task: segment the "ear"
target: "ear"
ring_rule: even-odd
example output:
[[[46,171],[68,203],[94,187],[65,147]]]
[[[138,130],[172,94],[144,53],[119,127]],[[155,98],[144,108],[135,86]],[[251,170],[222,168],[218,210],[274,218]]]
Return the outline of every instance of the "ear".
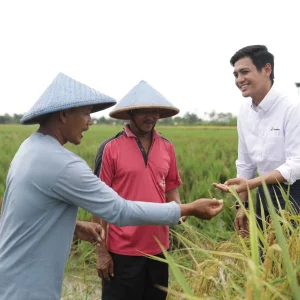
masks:
[[[59,111],[59,117],[60,121],[64,124],[67,122],[68,114],[68,110],[61,110],[63,111]]]
[[[263,68],[264,71],[266,75],[270,77],[270,76],[272,72],[272,67],[270,63],[267,63]]]
[[[130,117],[130,120],[133,121],[134,121],[134,110],[131,110],[127,112]]]

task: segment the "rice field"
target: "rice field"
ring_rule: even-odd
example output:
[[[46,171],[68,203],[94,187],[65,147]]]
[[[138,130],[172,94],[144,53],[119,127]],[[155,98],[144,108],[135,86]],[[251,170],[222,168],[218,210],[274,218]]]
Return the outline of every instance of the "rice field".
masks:
[[[234,232],[233,223],[235,212],[233,205],[236,197],[218,192],[211,186],[211,182],[221,182],[235,176],[235,162],[237,155],[237,136],[236,129],[232,127],[167,127],[157,126],[157,130],[174,143],[178,165],[183,184],[180,188],[181,202],[189,202],[199,198],[211,196],[224,199],[224,211],[211,221],[201,221],[190,217],[186,224],[174,226],[171,236],[172,248],[166,255],[170,268],[169,299],[299,299],[300,259],[299,217],[291,211],[281,211],[279,215],[274,214],[264,233],[257,229],[255,219],[250,217],[251,238],[242,239]],[[95,269],[95,255],[93,246],[83,241],[73,245],[66,271],[62,299],[100,299],[101,285]],[[10,162],[22,141],[38,128],[36,126],[2,125],[0,129],[0,200],[3,196],[6,176]],[[84,137],[80,146],[67,145],[66,147],[80,156],[93,168],[94,158],[100,143],[123,129],[119,126],[92,126],[90,130],[84,133]],[[89,220],[91,215],[87,212],[80,209],[78,219]],[[259,251],[265,252],[265,262],[259,262]],[[250,204],[250,212],[255,208]]]

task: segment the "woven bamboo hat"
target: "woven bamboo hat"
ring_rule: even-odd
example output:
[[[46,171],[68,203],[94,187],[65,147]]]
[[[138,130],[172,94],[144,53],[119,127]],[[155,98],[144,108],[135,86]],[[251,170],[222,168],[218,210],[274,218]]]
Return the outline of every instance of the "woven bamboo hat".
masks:
[[[123,97],[109,114],[112,118],[124,120],[129,120],[130,116],[129,111],[137,109],[154,108],[159,109],[160,113],[160,118],[165,118],[173,116],[179,113],[179,109],[177,108],[171,103],[161,94],[146,82],[142,80],[135,86]]]
[[[21,124],[35,124],[40,123],[44,116],[50,113],[76,107],[91,105],[93,105],[92,112],[96,112],[110,107],[116,104],[116,100],[85,85],[61,73],[60,72],[54,80],[28,112],[21,118]]]

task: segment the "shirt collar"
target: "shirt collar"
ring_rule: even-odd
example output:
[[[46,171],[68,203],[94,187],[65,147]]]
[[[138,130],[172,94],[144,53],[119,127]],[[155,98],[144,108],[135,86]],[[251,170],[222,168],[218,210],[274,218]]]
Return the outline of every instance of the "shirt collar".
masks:
[[[272,87],[260,103],[259,105],[256,105],[252,99],[252,101],[251,108],[256,111],[264,110],[264,113],[267,113],[276,101],[279,93],[274,82],[272,86]]]
[[[124,128],[124,131],[127,136],[128,137],[137,138],[136,135],[134,135],[130,129],[129,124],[126,124]],[[153,130],[153,140],[157,138],[159,136],[160,136],[158,132],[154,129]]]

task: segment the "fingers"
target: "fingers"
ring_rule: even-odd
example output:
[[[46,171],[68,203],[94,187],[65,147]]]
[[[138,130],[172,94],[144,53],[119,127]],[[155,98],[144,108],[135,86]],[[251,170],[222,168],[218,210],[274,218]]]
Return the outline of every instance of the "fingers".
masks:
[[[249,236],[249,232],[246,230],[240,230],[239,234],[240,234],[242,238],[245,238]]]
[[[185,222],[188,217],[189,216],[183,216],[179,219],[178,224],[181,224]]]
[[[181,222],[185,222],[187,220],[188,216],[182,216],[181,218]]]
[[[109,266],[109,275],[112,277],[114,277],[114,264],[112,259],[111,262]]]
[[[106,280],[110,280],[109,276],[108,267],[103,270],[102,271],[102,275],[103,277],[102,278]]]
[[[211,208],[211,213],[212,217],[215,216],[221,212],[223,208],[223,200],[216,200],[216,203],[213,203],[213,204]]]
[[[236,220],[235,218],[234,225],[236,230],[239,235],[244,238],[248,236],[249,236],[249,231],[247,218],[243,216],[237,215]]]
[[[105,229],[101,227],[101,230],[100,237],[103,242],[105,240],[106,232],[105,234]]]
[[[233,185],[241,183],[240,182],[240,178],[235,178],[227,180],[225,184],[229,186],[229,185]]]
[[[223,208],[223,200],[218,200],[214,198],[215,199],[204,199],[202,200],[207,200],[206,212],[203,214],[201,218],[205,220],[209,220],[221,212]]]
[[[248,223],[244,220],[240,220],[239,224],[239,228],[240,228],[239,234],[244,238],[248,236],[249,236]]]
[[[104,277],[103,278],[103,273],[101,269],[100,268],[99,270],[97,266],[97,271],[99,277],[103,279]]]
[[[97,224],[96,232],[97,230],[99,240],[98,241],[100,242],[104,240],[105,238],[105,231],[103,227],[99,224]]]
[[[103,267],[99,267],[99,266],[97,267],[98,275],[101,278],[106,280],[110,280],[112,276],[113,278],[114,276],[114,265],[112,260],[108,265],[109,266]]]
[[[97,263],[96,270],[97,268],[98,276],[103,279],[108,280],[110,279],[108,273],[108,266],[106,267],[101,264]]]
[[[211,199],[207,199],[210,203],[210,205],[214,207],[219,207],[220,205],[222,209],[223,205],[223,201],[222,199],[218,200],[215,198]]]
[[[92,236],[92,240],[93,240],[92,244],[95,246],[100,246],[100,244],[105,238],[105,232],[104,230],[100,224],[92,223],[91,224],[95,227],[91,228],[90,233]]]
[[[114,271],[113,264],[113,260],[106,247],[106,245],[101,244],[101,246],[97,248],[98,252],[98,255],[96,267],[98,274],[99,277],[105,280],[109,280],[114,276],[113,271]]]
[[[234,222],[235,230],[239,233],[240,230],[239,223],[237,219],[235,219]]]
[[[229,186],[225,185],[227,184],[216,183],[211,184],[216,188],[217,188],[224,192],[230,192]]]
[[[243,185],[243,180],[240,178],[234,178],[227,180],[224,184],[218,183],[214,183],[212,184],[214,187],[219,189],[224,192],[231,193],[232,193],[232,189],[229,187],[233,186],[237,193],[241,192],[245,190],[245,188]]]

